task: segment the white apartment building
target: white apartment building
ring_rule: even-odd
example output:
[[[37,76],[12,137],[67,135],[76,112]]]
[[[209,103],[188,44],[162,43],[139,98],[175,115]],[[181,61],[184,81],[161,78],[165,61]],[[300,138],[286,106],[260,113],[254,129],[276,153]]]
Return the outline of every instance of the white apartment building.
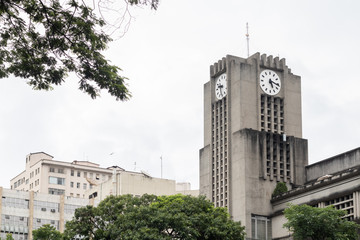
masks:
[[[1,239],[6,239],[6,234],[11,233],[15,240],[32,240],[32,231],[40,227],[45,224],[49,224],[53,226],[62,233],[63,233],[66,221],[71,220],[76,209],[88,205],[90,200],[82,198],[67,197],[63,195],[57,195],[45,194],[32,191],[22,191],[0,188],[0,227],[1,225],[0,234]],[[97,205],[99,201],[92,200],[92,204]]]
[[[101,168],[99,164],[86,161],[80,161],[66,162],[53,160],[54,157],[44,152],[38,152],[34,153],[30,153],[26,158],[25,170],[9,181],[12,190],[31,191],[56,195],[62,195],[81,198],[85,197],[85,192],[94,186],[106,181],[111,178],[114,169],[124,171],[122,168],[115,166],[107,168]]]

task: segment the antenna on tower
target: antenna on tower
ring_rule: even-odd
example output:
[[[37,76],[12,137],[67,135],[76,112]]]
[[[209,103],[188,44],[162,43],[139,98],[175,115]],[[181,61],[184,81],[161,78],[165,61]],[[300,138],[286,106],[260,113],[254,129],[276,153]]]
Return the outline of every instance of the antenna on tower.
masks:
[[[160,156],[161,164],[161,178],[163,178],[163,169],[162,156]]]
[[[249,30],[248,23],[246,23],[246,27],[247,33],[246,33],[247,47],[247,55],[249,58],[249,33],[248,28]]]

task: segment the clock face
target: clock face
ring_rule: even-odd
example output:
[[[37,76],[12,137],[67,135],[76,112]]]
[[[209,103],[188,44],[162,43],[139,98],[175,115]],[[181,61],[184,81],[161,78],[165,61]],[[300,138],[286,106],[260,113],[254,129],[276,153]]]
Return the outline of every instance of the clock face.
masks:
[[[275,95],[279,93],[281,88],[281,84],[280,77],[274,71],[270,70],[263,70],[260,74],[260,81],[259,83],[262,90],[269,95]]]
[[[217,77],[215,85],[215,94],[217,98],[219,100],[223,98],[227,95],[227,78],[226,73],[224,73]]]

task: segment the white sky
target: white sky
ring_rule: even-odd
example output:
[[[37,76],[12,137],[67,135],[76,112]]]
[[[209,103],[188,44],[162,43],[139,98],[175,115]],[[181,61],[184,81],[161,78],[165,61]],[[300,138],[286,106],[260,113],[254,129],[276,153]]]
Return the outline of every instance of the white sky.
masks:
[[[123,75],[129,78],[128,84],[134,98],[127,102],[118,102],[103,91],[102,97],[94,100],[77,89],[77,79],[70,77],[65,84],[49,92],[34,91],[21,79],[0,79],[0,147],[1,153],[0,186],[9,188],[9,180],[25,169],[25,157],[28,153],[43,151],[62,161],[85,160],[97,162],[103,167],[118,165],[128,170],[139,170],[144,170],[154,177],[161,177],[160,156],[163,156],[163,177],[180,181],[190,181],[193,189],[198,188],[199,149],[203,146],[203,84],[209,80],[209,66],[227,54],[246,57],[246,21],[250,27],[250,54],[258,52],[285,58],[293,73],[302,76],[303,124],[303,137],[309,140],[309,162],[313,163],[360,146],[360,97],[359,93],[360,85],[360,2],[355,0],[332,1],[326,0],[278,1],[203,0],[193,1],[163,0],[157,12],[144,9],[134,12],[136,19],[125,36],[111,44],[105,54],[115,64],[123,69]]]

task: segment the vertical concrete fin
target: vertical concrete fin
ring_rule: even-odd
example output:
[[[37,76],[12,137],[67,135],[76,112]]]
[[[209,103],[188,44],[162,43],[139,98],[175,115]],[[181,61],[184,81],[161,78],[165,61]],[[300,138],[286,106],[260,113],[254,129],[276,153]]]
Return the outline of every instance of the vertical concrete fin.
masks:
[[[219,60],[218,63],[218,71],[221,71],[223,68],[223,64],[222,60]]]
[[[268,67],[273,68],[274,68],[273,56],[271,55],[270,54],[267,58],[267,63]]]
[[[227,69],[226,68],[226,59],[224,56],[222,59],[222,69],[221,70]]]
[[[63,195],[60,196],[60,201],[59,210],[60,216],[59,229],[61,233],[63,233],[65,228],[64,211],[65,200],[65,196]]]
[[[261,65],[265,66],[266,68],[267,66],[267,60],[266,62],[267,58],[266,60],[266,54],[262,54],[261,57],[261,62],[260,60]]]
[[[286,62],[285,58],[282,58],[280,61],[280,69],[285,70],[286,68]]]
[[[214,71],[215,69],[214,74],[215,74],[219,71],[218,68],[218,63],[214,63]]]
[[[279,57],[275,57],[274,60],[274,66],[277,70],[278,69],[280,68]]]
[[[213,76],[215,74],[215,70],[213,65],[211,65],[210,68],[210,76]]]
[[[34,191],[30,191],[29,194],[29,210],[28,227],[28,234],[29,240],[32,240],[33,220],[34,222]]]

